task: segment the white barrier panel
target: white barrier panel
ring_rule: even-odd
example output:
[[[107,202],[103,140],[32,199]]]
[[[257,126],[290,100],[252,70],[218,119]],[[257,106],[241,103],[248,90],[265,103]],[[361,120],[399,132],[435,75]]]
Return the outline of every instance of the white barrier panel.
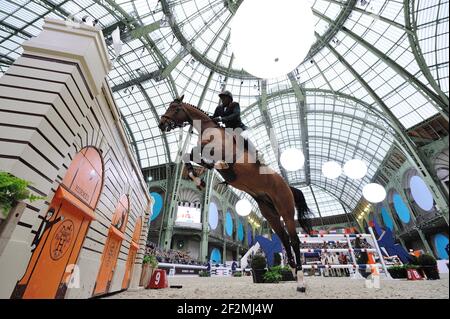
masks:
[[[188,275],[193,276],[198,276],[199,272],[208,268],[205,266],[190,265],[184,264],[159,263],[158,266],[159,268],[169,270],[169,276],[172,277],[177,275],[186,276]]]
[[[211,275],[214,276],[231,276],[232,274],[231,268],[221,267],[212,267],[211,270]]]
[[[374,252],[379,258],[384,275],[389,279],[392,279],[386,265],[374,233],[372,228],[368,227],[370,234],[329,234],[315,235],[299,234],[299,238],[302,238],[301,243],[318,243],[322,242],[327,243],[333,240],[327,240],[330,239],[345,239],[349,248],[343,249],[301,249],[301,253],[314,252],[318,253],[327,252],[349,252],[352,260],[352,264],[348,265],[320,265],[319,268],[326,268],[329,266],[332,268],[346,268],[353,269],[354,275],[358,276],[355,266],[357,261],[356,260],[355,252]],[[374,248],[363,249],[359,248],[353,248],[352,245],[351,240],[357,238],[364,239],[368,239],[371,241]],[[357,268],[362,269],[368,267],[365,265],[357,265]],[[305,265],[304,268],[310,267],[313,265]]]
[[[333,264],[331,265],[302,265],[303,270],[304,269],[364,269],[370,268],[374,267],[381,268],[384,266],[381,264],[361,264],[357,265],[353,264]]]
[[[347,243],[347,239],[343,240],[323,240],[319,238],[308,238],[308,240],[300,240],[300,243],[307,244],[305,243],[323,244],[334,244]],[[315,240],[312,240],[313,239]]]
[[[371,234],[330,234],[314,235],[302,234],[298,234],[299,238],[348,238],[352,239],[361,238],[372,238]]]
[[[344,248],[340,249],[336,248],[337,249],[300,249],[301,253],[328,253],[337,252],[341,253],[350,252],[376,252],[376,249],[369,249],[349,248]]]
[[[195,269],[206,270],[207,268],[206,266],[202,266],[183,264],[179,264],[163,263],[159,263],[158,266],[162,268],[172,268],[177,269],[175,268],[188,269]]]

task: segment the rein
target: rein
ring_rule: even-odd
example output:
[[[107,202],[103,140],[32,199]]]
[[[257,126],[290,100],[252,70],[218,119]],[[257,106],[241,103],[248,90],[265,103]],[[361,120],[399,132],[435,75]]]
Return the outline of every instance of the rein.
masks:
[[[189,112],[185,109],[186,105],[185,103],[179,103],[179,104],[177,107],[177,111],[179,111],[180,110],[184,112],[188,118],[188,121],[181,124],[177,123],[171,118],[165,115],[161,116],[161,118],[164,118],[168,120],[172,128],[182,128],[187,126],[188,124],[193,123],[194,120],[193,119]],[[210,117],[209,117],[210,119],[212,118]]]

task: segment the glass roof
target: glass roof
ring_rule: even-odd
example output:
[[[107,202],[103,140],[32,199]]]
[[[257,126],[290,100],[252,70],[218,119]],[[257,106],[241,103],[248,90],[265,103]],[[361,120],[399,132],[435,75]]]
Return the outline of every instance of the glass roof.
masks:
[[[323,208],[322,215],[342,213],[342,206],[327,203],[338,200],[352,211],[361,197],[361,187],[372,179],[394,141],[388,111],[400,122],[403,131],[439,113],[443,102],[448,108],[449,0],[306,0],[312,7],[315,18],[316,43],[312,47],[309,55],[290,76],[263,81],[248,74],[235,61],[229,44],[230,22],[242,0],[0,0],[0,75],[22,52],[21,43],[40,32],[44,17],[81,19],[86,16],[99,20],[99,27],[103,29],[114,68],[109,75],[109,81],[142,168],[164,164],[175,160],[180,141],[180,132],[161,133],[157,126],[160,117],[175,97],[184,93],[186,101],[212,113],[219,102],[217,94],[225,88],[233,93],[243,109],[243,120],[252,130],[251,134],[258,148],[262,150],[271,167],[283,174],[291,184],[301,187],[311,184]],[[332,181],[323,177],[321,167],[324,162],[334,160],[342,164],[353,158],[363,159],[370,169],[363,180],[352,180],[342,177]],[[278,165],[278,154],[269,141],[271,127],[275,134],[280,151],[297,146],[308,154],[304,170],[284,173]],[[109,35],[118,26],[121,30],[123,50],[116,58]]]
[[[307,187],[301,189],[305,196],[305,199],[309,207],[313,214],[313,216],[317,218],[322,217],[326,217],[336,215],[346,214],[342,204],[334,195],[332,195],[327,191],[321,188],[316,186],[312,186],[311,188]]]

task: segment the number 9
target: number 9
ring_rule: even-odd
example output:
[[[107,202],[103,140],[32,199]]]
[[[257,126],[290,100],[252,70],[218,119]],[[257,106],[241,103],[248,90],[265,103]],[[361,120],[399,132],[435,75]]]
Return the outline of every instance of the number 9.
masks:
[[[155,280],[155,284],[158,285],[160,281],[161,275],[159,272],[156,274]]]

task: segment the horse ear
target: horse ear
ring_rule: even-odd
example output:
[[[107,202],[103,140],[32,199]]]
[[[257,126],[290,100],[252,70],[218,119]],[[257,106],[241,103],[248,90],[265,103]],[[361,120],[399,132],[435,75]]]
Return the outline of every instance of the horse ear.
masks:
[[[183,102],[184,98],[184,94],[179,98],[180,102]]]

